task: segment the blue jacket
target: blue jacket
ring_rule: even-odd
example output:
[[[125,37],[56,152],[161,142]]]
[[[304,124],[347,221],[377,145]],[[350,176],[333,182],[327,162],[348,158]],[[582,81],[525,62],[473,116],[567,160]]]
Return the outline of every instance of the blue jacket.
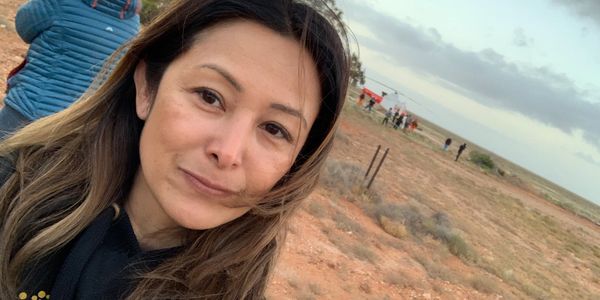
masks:
[[[30,0],[19,8],[15,20],[16,30],[24,41],[31,44],[27,54],[25,67],[8,81],[10,88],[4,102],[31,120],[35,120],[66,108],[81,96],[89,86],[107,58],[120,46],[137,34],[139,27],[139,16],[136,11],[141,4],[139,0]]]

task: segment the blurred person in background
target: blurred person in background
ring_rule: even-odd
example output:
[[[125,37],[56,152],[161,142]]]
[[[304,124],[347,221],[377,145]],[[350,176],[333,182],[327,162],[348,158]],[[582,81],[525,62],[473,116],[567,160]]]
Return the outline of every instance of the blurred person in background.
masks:
[[[0,139],[28,123],[64,109],[78,99],[88,88],[108,57],[118,48],[137,34],[140,26],[139,15],[142,0],[29,0],[18,9],[15,19],[15,29],[24,42],[30,45],[24,61],[9,74],[7,95],[4,99],[5,106],[0,110]]]

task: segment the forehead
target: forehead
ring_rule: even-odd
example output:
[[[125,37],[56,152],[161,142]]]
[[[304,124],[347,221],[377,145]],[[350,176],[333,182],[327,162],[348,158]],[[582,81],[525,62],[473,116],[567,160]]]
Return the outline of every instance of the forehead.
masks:
[[[192,72],[203,64],[210,64],[217,65],[226,70],[239,82],[246,92],[267,94],[272,97],[304,110],[308,107],[300,107],[299,103],[307,103],[318,111],[321,95],[319,78],[317,68],[309,52],[293,37],[285,36],[263,25],[252,21],[242,20],[236,20],[221,23],[204,30],[196,35],[194,44],[191,49],[172,62],[180,72]]]

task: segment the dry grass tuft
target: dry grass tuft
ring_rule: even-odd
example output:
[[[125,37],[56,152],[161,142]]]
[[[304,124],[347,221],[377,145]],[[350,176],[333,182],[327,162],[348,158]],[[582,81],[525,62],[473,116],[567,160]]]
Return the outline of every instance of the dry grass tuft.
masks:
[[[327,216],[327,212],[324,206],[321,204],[317,202],[313,201],[310,201],[306,207],[306,209],[308,213],[319,219],[323,218]]]
[[[341,230],[346,232],[350,232],[358,234],[360,234],[364,233],[364,230],[361,225],[340,212],[336,212],[333,217],[333,219],[336,223],[336,227]]]
[[[388,284],[396,286],[400,288],[406,288],[411,287],[416,288],[420,288],[421,286],[416,280],[411,277],[401,270],[397,270],[393,271],[387,271],[384,275],[384,282],[388,283]]]
[[[346,197],[351,195],[353,190],[361,185],[363,180],[362,179],[363,170],[358,165],[334,160],[327,160],[324,168],[321,174],[320,180],[321,184],[342,197]]]
[[[492,280],[486,277],[475,277],[470,280],[470,282],[471,286],[477,290],[484,293],[488,294],[492,294],[497,293],[498,289],[498,286],[495,281]]]
[[[393,236],[400,239],[405,238],[408,234],[408,232],[406,228],[403,224],[388,218],[384,216],[380,216],[379,220],[381,226],[384,231]]]
[[[376,254],[367,246],[366,245],[361,243],[356,243],[358,244],[351,245],[349,248],[350,253],[355,257],[361,260],[366,261],[373,263],[374,263],[377,258]]]

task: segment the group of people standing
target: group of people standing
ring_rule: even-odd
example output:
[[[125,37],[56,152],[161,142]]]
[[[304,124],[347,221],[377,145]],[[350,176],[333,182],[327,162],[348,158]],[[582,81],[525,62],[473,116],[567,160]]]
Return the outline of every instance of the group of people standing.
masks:
[[[411,130],[415,130],[418,126],[418,121],[417,117],[411,114],[404,112],[401,113],[399,109],[389,108],[386,112],[383,120],[382,121],[382,125],[387,125],[391,117],[391,123],[394,129]]]
[[[382,125],[386,125],[390,122],[394,129],[411,130],[415,130],[418,126],[418,118],[396,107],[394,108],[390,108],[386,111],[382,120]],[[361,107],[368,112],[372,112],[376,102],[372,97],[368,100],[366,106],[364,103],[366,100],[366,93],[361,93],[357,100],[357,105]]]
[[[464,143],[459,146],[457,154],[455,158],[455,161],[458,161],[459,158],[466,148],[468,144]],[[444,143],[442,147],[442,148],[444,151],[448,151],[449,148],[452,143],[452,139],[451,138],[447,138]]]
[[[417,117],[411,114],[401,110],[397,107],[393,108],[390,107],[385,113],[381,123],[383,125],[387,127],[390,123],[395,130],[400,129],[404,131],[409,130],[415,130],[418,126],[418,121]],[[356,103],[365,110],[371,112],[376,102],[372,98],[363,106],[366,96],[364,93],[361,93]],[[458,148],[457,154],[454,161],[458,161],[458,160],[467,147],[467,143],[462,143]],[[442,146],[443,151],[448,151],[452,142],[452,138],[447,138]]]

